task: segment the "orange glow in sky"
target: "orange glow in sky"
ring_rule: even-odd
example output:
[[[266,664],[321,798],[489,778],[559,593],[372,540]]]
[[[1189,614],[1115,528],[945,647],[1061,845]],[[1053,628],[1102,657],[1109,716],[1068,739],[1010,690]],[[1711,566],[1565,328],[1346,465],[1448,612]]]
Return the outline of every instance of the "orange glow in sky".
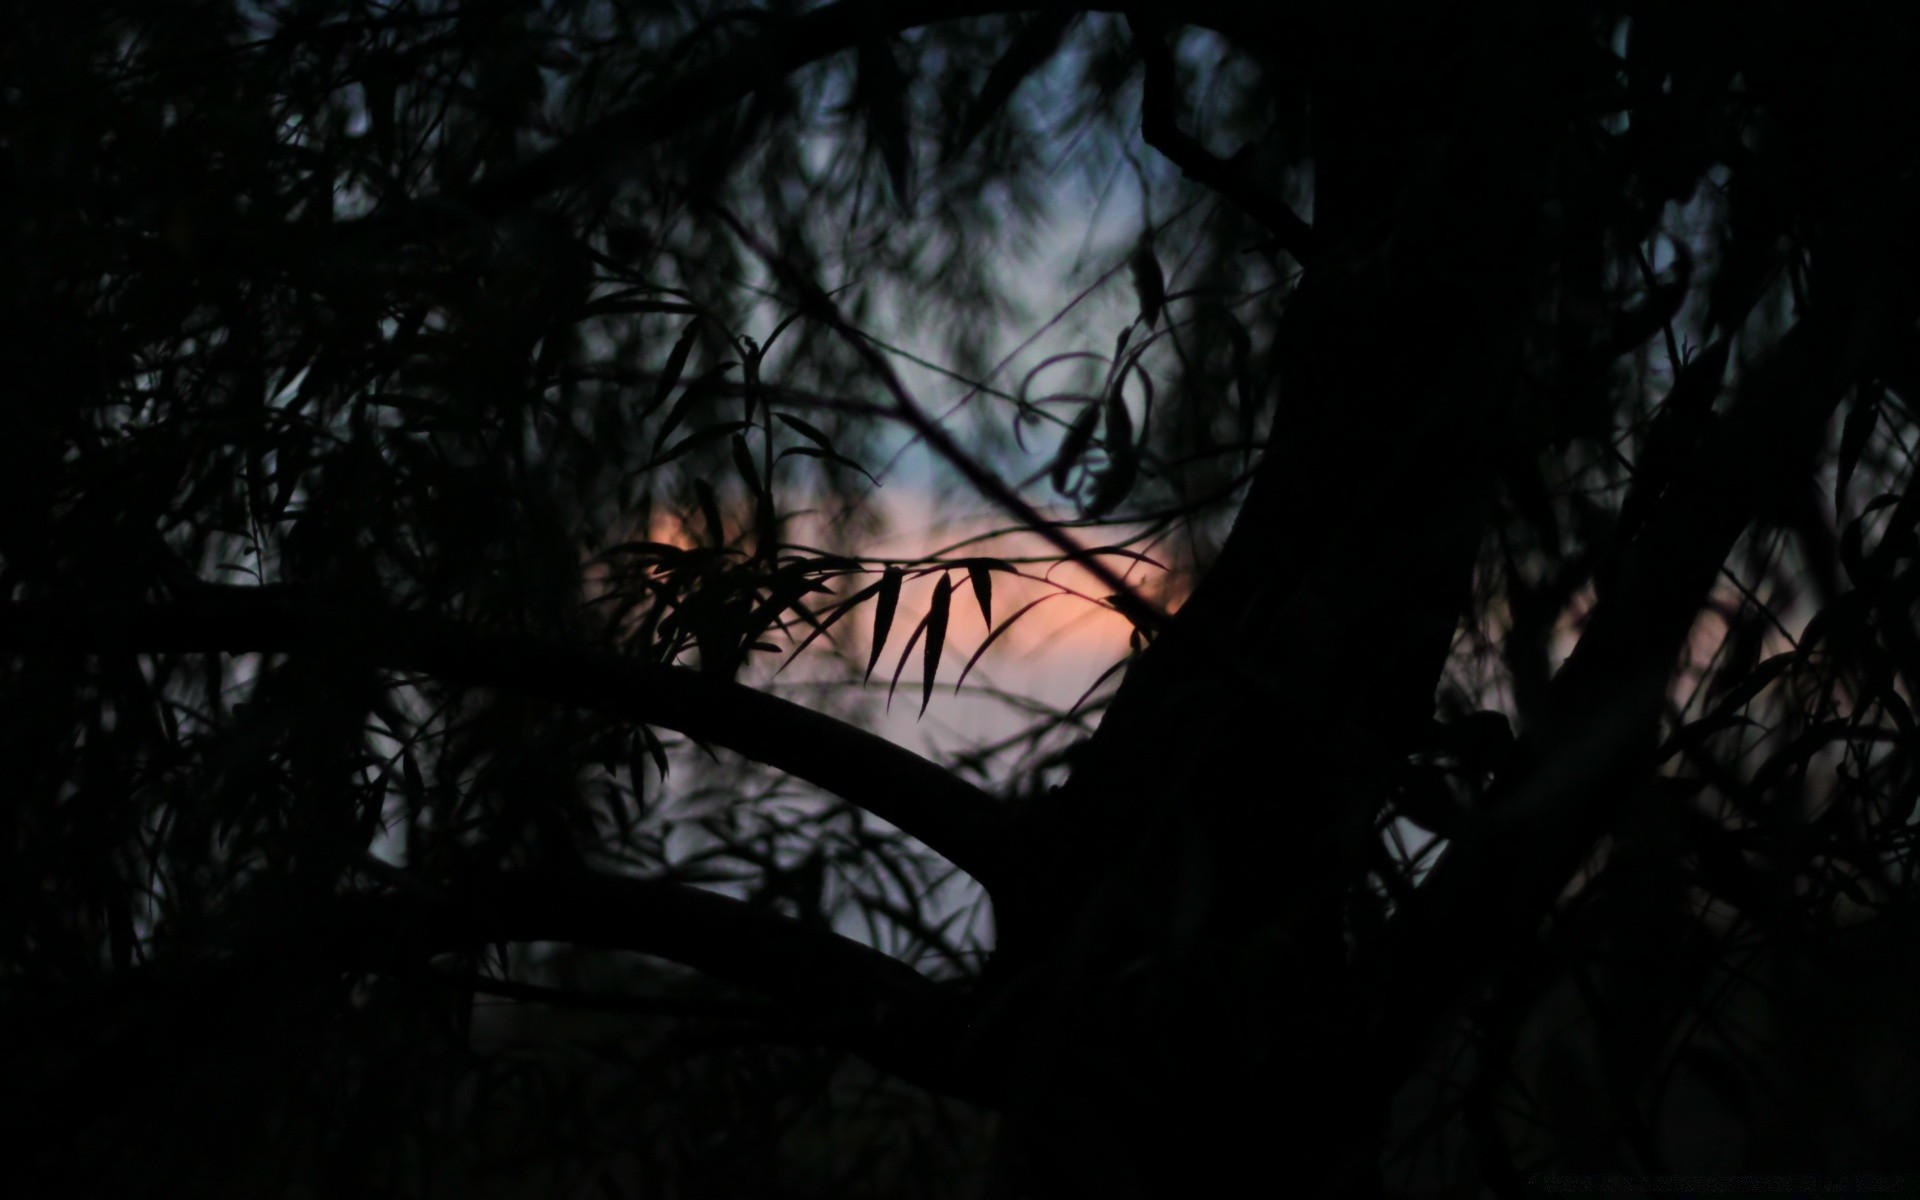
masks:
[[[995,533],[1011,525],[978,502],[964,506],[942,504],[927,491],[898,481],[872,495],[885,529],[877,536],[850,539],[819,517],[792,519],[784,533],[788,542],[904,564],[939,551],[946,562],[989,557],[1011,562],[1025,578],[998,571],[992,572],[992,629],[1033,603],[991,646],[966,678],[968,690],[983,685],[1063,707],[1073,703],[1103,672],[1128,654],[1131,623],[1100,600],[1108,590],[1078,564],[1057,562],[1059,550],[1033,532]],[[950,622],[925,729],[919,717],[924,642],[915,646],[899,673],[899,693],[879,731],[904,742],[965,740],[969,735],[995,735],[1001,722],[970,697],[954,695],[954,683],[990,632],[967,572],[957,567],[948,573],[952,590]],[[913,633],[927,613],[939,573],[909,574],[873,682],[884,692]],[[807,670],[808,660],[829,651],[818,641],[774,681],[773,668],[787,656],[761,655],[743,678],[758,685],[799,684],[824,672]],[[670,511],[657,514],[644,540],[691,548],[706,541],[704,520],[696,514],[689,524]],[[874,604],[870,600],[833,627],[832,634],[841,647],[862,662],[874,627]],[[1107,561],[1146,596],[1165,602],[1166,573],[1156,566],[1114,554]],[[1128,530],[1076,530],[1076,539],[1091,548],[1124,542]],[[874,574],[852,574],[836,582],[833,594],[843,599],[876,580],[881,563],[874,562]],[[606,569],[596,564],[587,567],[586,588],[591,597]],[[1126,548],[1166,562],[1153,546],[1137,544]],[[812,599],[815,612],[825,611],[834,601],[823,594]],[[726,513],[729,536],[738,534],[735,513]],[[787,645],[806,635],[801,625]]]

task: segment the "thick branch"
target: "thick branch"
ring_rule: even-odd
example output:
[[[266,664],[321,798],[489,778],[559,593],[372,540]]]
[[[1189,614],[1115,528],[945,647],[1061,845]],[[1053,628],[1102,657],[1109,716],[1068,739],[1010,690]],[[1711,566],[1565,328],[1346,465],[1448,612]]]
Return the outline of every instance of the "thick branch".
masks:
[[[349,609],[278,589],[204,585],[180,600],[112,611],[58,611],[23,603],[0,609],[0,647],[13,652],[50,638],[86,651],[111,648],[136,652],[323,653],[361,658],[384,668],[420,672],[449,682],[502,689],[673,730],[780,769],[823,788],[906,831],[990,887],[1004,813],[991,797],[925,758],[855,726],[732,681],[689,670],[598,653],[529,636],[485,635],[443,618],[374,609]]]
[[[809,927],[726,896],[682,885],[581,871],[563,874],[523,873],[488,875],[437,899],[411,893],[348,897],[320,921],[329,950],[343,960],[402,966],[434,954],[504,942],[549,941],[643,953],[691,967],[712,978],[769,997],[816,1024],[826,1041],[844,1046],[912,1082],[957,1096],[969,1094],[964,1074],[951,1058],[965,1031],[965,1007],[954,994],[891,957],[827,930]]]
[[[106,1036],[72,1073],[73,1083],[46,1090],[38,1107],[49,1129],[68,1129],[96,1108],[99,1071],[125,1071],[152,1048],[191,1040],[220,1022],[229,1005],[273,1003],[275,990],[339,973],[390,972],[415,978],[435,955],[487,948],[503,942],[548,941],[645,954],[681,964],[763,999],[598,996],[439,974],[448,987],[670,1018],[717,1017],[788,1038],[849,1050],[915,1084],[969,1099],[991,1099],[954,1051],[965,1039],[965,999],[875,949],[727,897],[682,885],[596,873],[547,874],[520,871],[468,877],[444,889],[413,888],[296,904],[288,909],[247,906],[245,932],[223,954],[173,954],[54,995],[19,991],[5,997],[10,1028],[33,1029],[33,1037],[78,1045]]]

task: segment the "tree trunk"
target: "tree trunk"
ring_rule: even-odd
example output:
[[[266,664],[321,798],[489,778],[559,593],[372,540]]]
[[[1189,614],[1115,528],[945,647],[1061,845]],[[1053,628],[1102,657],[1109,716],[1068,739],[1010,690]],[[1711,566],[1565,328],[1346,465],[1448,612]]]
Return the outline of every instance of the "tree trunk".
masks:
[[[1355,922],[1368,922],[1376,820],[1400,770],[1430,728],[1436,686],[1465,604],[1504,445],[1523,316],[1537,285],[1530,199],[1484,186],[1518,173],[1480,171],[1490,146],[1538,153],[1543,123],[1497,97],[1464,98],[1448,135],[1409,126],[1427,109],[1379,94],[1439,88],[1438,69],[1414,70],[1389,39],[1363,61],[1329,63],[1315,227],[1328,233],[1328,261],[1309,269],[1283,316],[1279,407],[1268,453],[1218,560],[1171,626],[1135,663],[1071,779],[1029,824],[1031,875],[1045,875],[1044,893],[998,896],[1000,972],[1025,993],[1020,1049],[1011,1054],[1010,1113],[1026,1147],[1060,1194],[1145,1195],[1222,1192],[1246,1178],[1283,1178],[1302,1195],[1374,1192],[1379,1125],[1394,1082],[1366,1069],[1370,976],[1349,945]],[[1337,158],[1339,147],[1366,147],[1365,160]],[[1444,43],[1426,45],[1444,67],[1452,57]]]

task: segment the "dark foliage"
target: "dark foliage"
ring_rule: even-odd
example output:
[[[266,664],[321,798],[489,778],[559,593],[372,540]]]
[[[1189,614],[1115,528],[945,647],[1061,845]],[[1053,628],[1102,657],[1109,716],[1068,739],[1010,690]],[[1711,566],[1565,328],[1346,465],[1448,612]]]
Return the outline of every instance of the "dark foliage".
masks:
[[[1916,888],[1920,374],[1920,29],[1892,3],[1591,2],[998,4],[979,0],[144,0],[6,6],[0,80],[0,1049],[20,1194],[855,1196],[1518,1195],[1541,1172],[1800,1174],[1867,1187],[1920,1167]],[[1131,623],[1132,652],[1068,711],[1025,701],[1020,731],[931,760],[871,732],[883,697],[932,716],[1050,599]],[[1050,213],[1068,179],[1140,211],[1085,292],[1127,304],[1008,359],[1047,229],[1091,237],[1100,215]],[[912,446],[1026,543],[969,538],[909,558],[878,555],[888,458]]]

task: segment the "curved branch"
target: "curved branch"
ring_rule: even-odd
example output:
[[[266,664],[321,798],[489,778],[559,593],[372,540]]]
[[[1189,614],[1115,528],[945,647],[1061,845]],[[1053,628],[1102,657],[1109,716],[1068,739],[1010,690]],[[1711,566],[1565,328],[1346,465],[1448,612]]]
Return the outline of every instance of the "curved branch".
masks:
[[[271,1003],[271,989],[332,974],[391,973],[514,998],[671,1018],[716,1018],[810,1044],[846,1049],[914,1084],[965,1099],[993,1102],[982,1072],[969,1066],[962,1053],[969,1011],[965,997],[866,945],[718,894],[672,883],[587,872],[560,874],[527,871],[470,875],[444,888],[395,889],[279,908],[250,906],[240,937],[221,954],[166,954],[108,978],[92,979],[54,995],[24,991],[3,997],[10,1029],[32,1029],[34,1037],[97,1045],[38,1110],[48,1129],[70,1128],[99,1103],[92,1062],[123,1070],[154,1047],[171,1044],[199,1020],[217,1021],[227,1005]],[[445,974],[428,964],[439,955],[533,940],[639,953],[680,964],[763,999],[601,996]]]
[[[404,967],[435,954],[504,942],[550,941],[648,954],[696,969],[706,976],[774,999],[819,1032],[824,1043],[844,1046],[906,1080],[948,1094],[976,1098],[979,1090],[954,1054],[966,1030],[967,1008],[953,992],[883,953],[824,929],[815,929],[720,894],[678,884],[591,872],[550,873],[528,872],[477,876],[442,895],[409,892],[345,897],[317,920],[326,950],[343,961]],[[286,945],[283,931],[272,944]]]
[[[996,882],[1005,813],[992,797],[918,754],[853,725],[739,683],[679,667],[638,661],[530,636],[481,634],[445,618],[371,608],[352,608],[282,589],[203,584],[181,599],[116,610],[57,609],[32,603],[0,607],[0,649],[13,651],[49,639],[84,650],[111,648],[134,652],[323,653],[357,658],[388,669],[416,671],[448,682],[501,689],[677,731],[694,739],[726,748],[810,782],[897,826],[991,888]]]

